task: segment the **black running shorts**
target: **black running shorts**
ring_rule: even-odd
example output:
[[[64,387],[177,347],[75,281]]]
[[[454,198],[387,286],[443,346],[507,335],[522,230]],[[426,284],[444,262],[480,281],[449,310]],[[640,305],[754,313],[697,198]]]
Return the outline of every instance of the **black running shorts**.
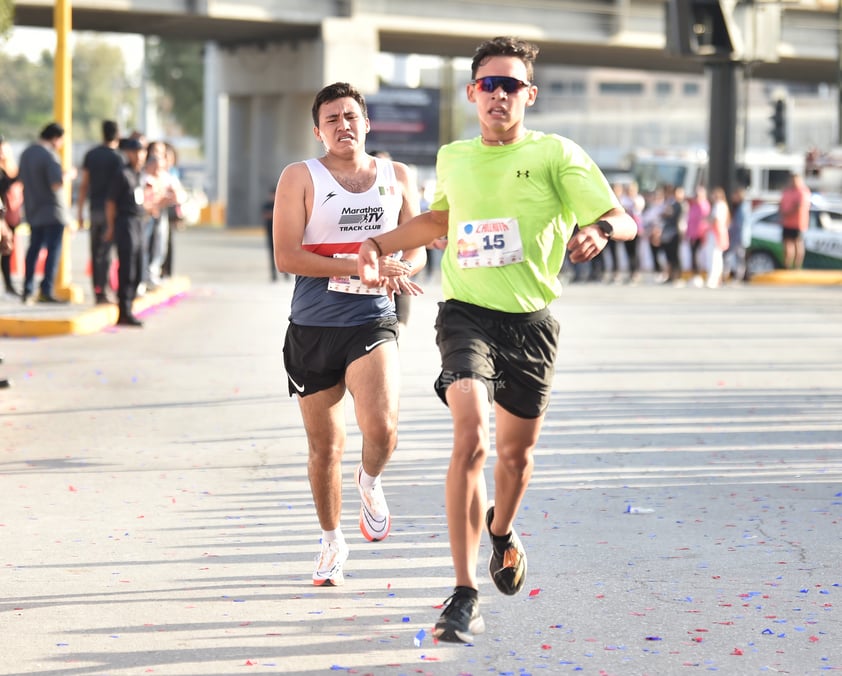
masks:
[[[539,417],[547,408],[552,388],[560,327],[548,309],[530,313],[517,314],[492,310],[454,300],[439,303],[439,311],[435,326],[437,335],[436,340],[441,355],[442,371],[435,383],[435,391],[446,404],[446,391],[451,384],[461,379],[469,378],[483,381],[487,387],[489,400],[495,402],[514,415],[528,419]]]
[[[283,351],[284,364],[287,375],[290,396],[297,395],[304,396],[333,387],[342,379],[349,364],[359,358],[364,356],[383,343],[398,340],[398,322],[395,316],[378,319],[366,324],[347,327],[329,327],[303,326],[290,323],[287,330]]]

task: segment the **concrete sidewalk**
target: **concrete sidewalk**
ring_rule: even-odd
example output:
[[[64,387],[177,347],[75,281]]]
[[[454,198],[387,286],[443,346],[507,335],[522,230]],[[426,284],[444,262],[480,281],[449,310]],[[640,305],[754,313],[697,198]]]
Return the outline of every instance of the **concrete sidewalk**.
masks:
[[[143,330],[120,329],[39,339],[0,339],[4,371],[16,385],[0,393],[0,585],[0,673],[54,675],[203,674],[605,674],[621,676],[694,672],[819,674],[842,669],[842,306],[839,288],[826,286],[738,286],[714,290],[646,285],[571,285],[552,307],[563,328],[554,395],[535,457],[535,473],[516,524],[529,556],[528,586],[515,598],[499,595],[485,573],[489,546],[484,542],[479,562],[481,608],[489,629],[470,646],[435,644],[430,632],[453,582],[447,539],[443,486],[451,445],[449,413],[431,391],[438,365],[433,326],[440,291],[434,281],[412,302],[409,326],[401,338],[403,380],[399,446],[383,478],[394,530],[383,543],[368,543],[358,531],[359,500],[352,479],[361,449],[349,401],[342,526],[351,547],[344,588],[314,588],[310,579],[319,536],[307,478],[307,447],[296,402],[289,398],[280,356],[292,284],[268,282],[267,253],[260,238],[213,232],[180,237],[178,272],[192,281],[179,302],[151,310]],[[491,462],[485,476],[493,492]]]

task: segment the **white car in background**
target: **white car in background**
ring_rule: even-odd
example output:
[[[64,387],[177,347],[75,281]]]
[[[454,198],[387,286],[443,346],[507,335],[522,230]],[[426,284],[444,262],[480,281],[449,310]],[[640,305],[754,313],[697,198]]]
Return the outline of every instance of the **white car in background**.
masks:
[[[835,202],[831,203],[818,196],[814,196],[811,205],[809,228],[804,234],[805,252],[804,269],[842,269],[842,203]],[[747,252],[747,268],[749,276],[784,268],[782,237],[778,205],[774,204],[765,204],[757,207],[751,213],[750,220],[751,244]]]

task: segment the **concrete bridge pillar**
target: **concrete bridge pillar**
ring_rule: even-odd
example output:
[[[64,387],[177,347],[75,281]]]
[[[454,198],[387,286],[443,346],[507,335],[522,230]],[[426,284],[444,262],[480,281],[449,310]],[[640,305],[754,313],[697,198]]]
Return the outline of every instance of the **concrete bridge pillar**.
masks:
[[[323,21],[321,38],[314,40],[264,44],[217,50],[213,60],[216,72],[208,77],[216,89],[216,99],[206,102],[206,118],[215,120],[216,128],[209,131],[208,145],[215,144],[215,149],[208,148],[209,154],[216,154],[218,200],[225,204],[227,225],[254,225],[261,222],[261,206],[285,165],[320,154],[320,148],[312,133],[311,107],[314,96],[321,87],[334,81],[349,81],[366,94],[377,92],[376,58],[380,48],[377,32],[370,24],[349,19],[329,17]]]

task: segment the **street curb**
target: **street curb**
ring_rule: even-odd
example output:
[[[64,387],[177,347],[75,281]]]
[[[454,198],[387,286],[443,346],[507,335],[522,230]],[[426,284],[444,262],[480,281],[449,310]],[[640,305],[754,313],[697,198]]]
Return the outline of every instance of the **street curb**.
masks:
[[[810,285],[842,285],[842,270],[778,270],[772,272],[756,274],[751,277],[751,284]]]
[[[116,324],[119,312],[116,305],[109,304],[83,308],[72,308],[68,310],[69,316],[58,317],[52,316],[10,316],[0,317],[0,336],[18,338],[48,337],[62,335],[82,335],[95,333]],[[156,289],[135,300],[133,310],[136,315],[169,301],[173,298],[188,292],[191,286],[189,278],[177,277],[166,280]]]

